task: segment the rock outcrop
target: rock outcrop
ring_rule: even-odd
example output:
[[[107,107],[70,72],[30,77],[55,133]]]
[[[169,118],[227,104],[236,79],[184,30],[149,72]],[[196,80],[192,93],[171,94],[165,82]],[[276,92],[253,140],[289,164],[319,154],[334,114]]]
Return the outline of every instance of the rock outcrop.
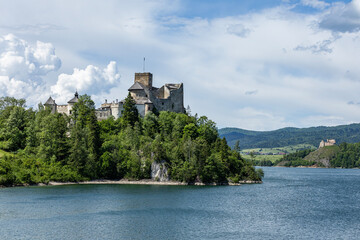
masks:
[[[152,180],[163,182],[171,180],[169,178],[168,170],[166,166],[166,162],[164,161],[162,161],[159,163],[155,161],[154,161],[151,166],[151,176]]]

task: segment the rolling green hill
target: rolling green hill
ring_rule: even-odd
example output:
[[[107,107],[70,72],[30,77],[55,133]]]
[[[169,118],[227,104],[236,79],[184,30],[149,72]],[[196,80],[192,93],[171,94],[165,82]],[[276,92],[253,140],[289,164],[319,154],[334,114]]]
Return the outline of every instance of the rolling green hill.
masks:
[[[337,143],[347,142],[350,143],[360,142],[360,124],[356,123],[357,124],[343,125],[332,127],[326,127],[322,126],[318,127],[302,128],[284,128],[272,131],[252,131],[236,128],[224,128],[219,130],[220,137],[226,137],[229,146],[233,147],[236,141],[239,140],[241,149],[258,148],[272,148],[302,144],[311,144],[317,148],[321,140],[332,139],[336,139]]]

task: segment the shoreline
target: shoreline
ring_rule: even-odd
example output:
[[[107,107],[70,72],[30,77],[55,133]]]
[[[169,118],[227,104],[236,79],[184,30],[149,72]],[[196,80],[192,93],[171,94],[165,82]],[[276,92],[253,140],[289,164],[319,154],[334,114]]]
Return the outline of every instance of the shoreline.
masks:
[[[10,186],[0,186],[0,188],[13,187],[18,187],[41,186],[53,186],[76,185],[106,185],[114,184],[121,185],[152,185],[175,186],[240,186],[243,184],[261,184],[263,181],[259,181],[243,180],[238,183],[213,183],[207,184],[199,182],[192,183],[188,183],[175,181],[166,181],[162,182],[149,179],[137,180],[129,180],[125,179],[117,180],[104,180],[100,179],[98,180],[94,180],[78,182],[61,182],[51,181],[47,183],[27,184],[16,185]]]

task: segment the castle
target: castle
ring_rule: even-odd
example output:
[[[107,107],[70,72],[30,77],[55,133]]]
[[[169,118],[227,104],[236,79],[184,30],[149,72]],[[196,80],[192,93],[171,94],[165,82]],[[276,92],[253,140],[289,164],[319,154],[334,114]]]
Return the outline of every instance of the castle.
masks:
[[[153,87],[153,77],[152,73],[146,72],[144,73],[135,73],[134,83],[128,90],[135,101],[139,114],[143,117],[149,112],[154,110],[155,107],[158,112],[159,111],[184,112],[183,95],[183,84],[166,84],[159,88]],[[114,101],[109,103],[106,100],[95,112],[98,120],[104,120],[111,116],[112,116],[116,119],[121,117],[125,100],[118,101],[118,98]],[[50,109],[53,113],[57,112],[66,114],[67,115],[71,115],[73,106],[78,100],[78,93],[76,92],[74,97],[65,105],[57,105],[51,97],[45,102],[44,106]]]
[[[321,148],[327,146],[331,146],[335,145],[336,142],[335,139],[327,139],[326,143],[323,139],[320,143],[319,148]]]

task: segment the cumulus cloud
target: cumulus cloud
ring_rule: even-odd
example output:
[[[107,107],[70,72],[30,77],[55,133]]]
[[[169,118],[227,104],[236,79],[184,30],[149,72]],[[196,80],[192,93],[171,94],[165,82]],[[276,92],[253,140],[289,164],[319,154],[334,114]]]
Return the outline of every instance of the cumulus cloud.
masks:
[[[5,95],[17,97],[35,97],[36,93],[40,92],[37,90],[44,88],[43,79],[41,78],[50,72],[58,70],[61,65],[61,61],[55,54],[55,50],[52,44],[39,41],[37,41],[35,45],[28,44],[30,43],[11,34],[0,37],[0,95]]]
[[[75,68],[74,69],[72,74],[60,74],[57,81],[55,85],[51,87],[51,91],[55,96],[58,102],[65,102],[73,95],[75,91],[79,91],[81,95],[82,94],[95,95],[101,93],[105,93],[109,92],[111,88],[116,86],[119,82],[120,78],[116,62],[112,61],[103,69],[92,65],[88,65],[85,69],[81,69]]]
[[[317,0],[301,0],[301,4],[305,6],[307,6],[318,9],[323,9],[329,6],[330,4],[323,1]]]
[[[322,28],[331,30],[337,32],[356,32],[360,30],[360,0],[354,0],[348,4],[340,3],[333,6],[330,10],[328,14],[326,14],[320,22],[319,25]]]

